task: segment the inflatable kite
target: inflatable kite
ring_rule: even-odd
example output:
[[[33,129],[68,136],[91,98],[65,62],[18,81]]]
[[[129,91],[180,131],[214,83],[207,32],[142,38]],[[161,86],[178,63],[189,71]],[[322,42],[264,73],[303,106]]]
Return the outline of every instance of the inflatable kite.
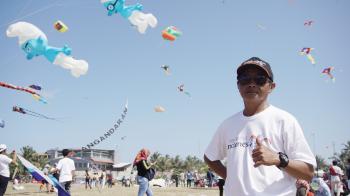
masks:
[[[154,108],[155,112],[165,112],[165,108],[161,106],[157,106]]]
[[[23,114],[25,114],[40,118],[52,120],[56,120],[56,119],[48,117],[44,115],[28,110],[18,106],[13,106],[13,112],[17,112]]]
[[[163,72],[167,75],[170,75],[170,67],[166,65],[162,65],[161,68],[165,71]]]
[[[63,22],[58,20],[58,22],[57,20],[54,24],[54,27],[57,31],[62,32],[62,33],[67,31],[68,29],[68,28]]]
[[[108,12],[108,16],[111,16],[118,13],[124,18],[128,19],[132,25],[136,26],[140,34],[141,33],[145,33],[149,25],[153,28],[156,27],[156,26],[158,22],[154,15],[149,13],[150,14],[146,14],[140,11],[144,8],[143,7],[142,5],[138,3],[134,5],[125,6],[125,0],[102,0],[100,1],[107,10]]]
[[[32,85],[31,84],[30,88],[26,88],[6,83],[0,81],[0,86],[3,87],[12,89],[22,91],[29,93],[33,96],[33,98],[41,102],[46,104],[47,102],[42,96],[33,90],[31,90],[37,88],[40,86]],[[41,90],[41,87],[40,88]],[[31,88],[33,89],[30,89]]]
[[[88,63],[84,60],[76,60],[70,56],[71,52],[71,48],[65,45],[63,48],[58,48],[49,46],[47,38],[45,34],[38,28],[31,23],[23,22],[18,22],[9,26],[6,32],[8,37],[19,37],[19,44],[22,50],[27,54],[26,58],[29,60],[34,57],[42,55],[46,57],[47,60],[54,64],[70,70],[73,76],[78,77],[87,73],[88,67]]]
[[[325,68],[322,72],[322,74],[324,74],[328,75],[330,79],[334,82],[335,82],[335,78],[332,74],[331,71],[335,68],[333,67],[327,67],[329,68]]]
[[[312,64],[315,64],[315,61],[311,54],[311,51],[315,49],[312,48],[303,48],[300,53],[300,55],[306,55],[308,59],[309,59]]]
[[[178,37],[182,35],[182,31],[181,33],[177,28],[173,26],[170,26],[168,27],[162,31],[162,37],[166,40],[173,41]]]
[[[184,90],[184,84],[181,84],[181,85],[177,87],[179,92],[183,93],[190,97],[191,99],[191,94],[188,92]]]
[[[5,127],[5,121],[1,119],[0,120],[0,127],[3,128]]]

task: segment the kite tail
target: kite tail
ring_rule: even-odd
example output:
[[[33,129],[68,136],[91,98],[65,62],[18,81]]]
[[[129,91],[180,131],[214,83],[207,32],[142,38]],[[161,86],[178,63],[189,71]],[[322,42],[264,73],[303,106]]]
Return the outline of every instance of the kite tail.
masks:
[[[53,118],[47,117],[47,116],[34,112],[26,109],[22,109],[27,113],[25,114],[31,115],[37,117],[43,118],[45,119],[56,120]]]
[[[130,17],[128,18],[131,24],[137,27],[138,31],[143,34],[145,33],[148,27],[149,26],[151,26],[153,28],[155,28],[156,27],[158,22],[156,18],[153,14],[144,14],[143,12],[137,11],[133,11]]]
[[[307,57],[313,65],[314,63],[315,65],[315,61],[311,54],[308,54]]]
[[[88,69],[88,63],[84,60],[77,60],[63,53],[59,53],[56,57],[53,63],[53,64],[58,65],[66,69],[69,69],[74,77],[80,77],[80,75],[83,75],[87,73]]]

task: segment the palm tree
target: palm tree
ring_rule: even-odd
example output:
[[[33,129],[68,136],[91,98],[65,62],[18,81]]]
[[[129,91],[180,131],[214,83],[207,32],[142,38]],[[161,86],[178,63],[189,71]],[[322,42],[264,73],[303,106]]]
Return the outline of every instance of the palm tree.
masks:
[[[344,147],[341,152],[339,156],[339,158],[341,161],[342,162],[341,165],[344,166],[346,165],[348,161],[346,160],[350,159],[350,141],[347,141],[347,143],[341,145],[345,146]]]

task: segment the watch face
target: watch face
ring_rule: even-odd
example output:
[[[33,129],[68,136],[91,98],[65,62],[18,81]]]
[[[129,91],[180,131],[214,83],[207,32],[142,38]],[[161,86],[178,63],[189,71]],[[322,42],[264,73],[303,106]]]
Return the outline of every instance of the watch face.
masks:
[[[286,155],[285,154],[281,154],[281,159],[284,159],[282,160],[287,161],[288,159]]]

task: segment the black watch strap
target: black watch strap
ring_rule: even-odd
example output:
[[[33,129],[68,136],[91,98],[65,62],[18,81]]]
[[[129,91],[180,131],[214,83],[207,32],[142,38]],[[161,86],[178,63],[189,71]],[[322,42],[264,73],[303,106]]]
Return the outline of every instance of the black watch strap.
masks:
[[[280,168],[284,168],[287,167],[289,163],[289,159],[287,155],[284,153],[280,152],[278,153],[279,155],[280,164],[276,167]]]

